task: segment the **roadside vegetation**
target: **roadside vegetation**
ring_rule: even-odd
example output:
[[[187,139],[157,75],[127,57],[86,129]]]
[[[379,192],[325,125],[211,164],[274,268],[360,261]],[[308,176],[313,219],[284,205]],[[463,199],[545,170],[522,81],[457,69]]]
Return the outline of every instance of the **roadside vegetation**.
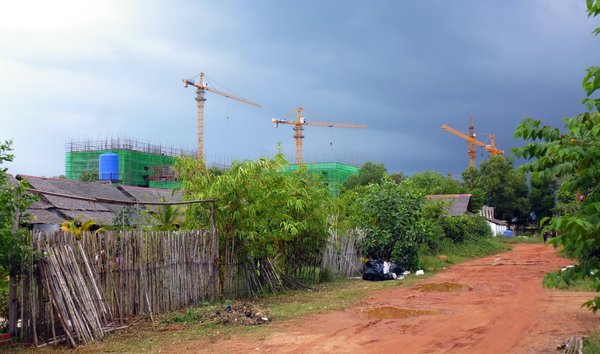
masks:
[[[192,205],[183,209],[165,206],[147,212],[145,230],[167,230],[207,228],[215,220],[221,248],[233,251],[221,254],[220,264],[241,264],[249,275],[248,288],[258,306],[266,308],[276,321],[345,308],[365,298],[371,291],[412,284],[417,278],[379,283],[345,280],[318,283],[320,258],[332,228],[339,233],[361,230],[365,236],[357,247],[365,257],[392,261],[408,271],[424,269],[428,275],[471,258],[486,256],[509,249],[509,243],[541,242],[541,237],[507,239],[494,238],[486,221],[476,213],[484,204],[496,207],[496,217],[516,225],[542,225],[542,233],[557,235],[549,241],[579,262],[574,267],[545,276],[545,284],[550,287],[600,291],[600,156],[600,98],[596,98],[600,87],[600,66],[589,67],[583,82],[588,112],[566,119],[562,129],[542,124],[540,120],[526,119],[516,128],[515,137],[524,140],[527,146],[513,150],[516,156],[530,161],[516,170],[512,157],[496,156],[462,172],[462,182],[431,170],[408,176],[401,172],[389,175],[384,165],[368,162],[361,168],[359,174],[348,179],[340,195],[334,197],[318,178],[302,168],[292,173],[280,172],[288,162],[281,152],[269,159],[235,162],[225,171],[209,170],[203,164],[188,158],[179,159],[176,164],[184,199],[218,199],[216,220],[211,219],[210,205]],[[201,335],[216,339],[246,332],[261,336],[269,329],[253,327],[233,327],[212,321],[210,315],[223,305],[206,304],[173,314],[160,316],[156,323],[142,321],[100,343],[89,346],[84,350],[121,351],[151,350],[171,341],[188,340]],[[27,184],[10,179],[5,168],[0,168],[0,317],[16,318],[16,313],[8,314],[8,301],[16,296],[16,282],[26,255],[28,232],[24,225],[28,217],[22,213],[35,199],[26,192]],[[446,215],[444,202],[435,202],[426,197],[432,194],[471,194],[473,214],[454,217]],[[109,228],[127,231],[136,227],[132,221],[133,211],[124,208]],[[307,272],[314,276],[310,291],[289,290],[301,286],[292,279]],[[0,164],[13,160],[11,141],[0,144]],[[87,221],[65,223],[63,230],[78,233],[95,223]],[[586,2],[590,17],[600,15],[600,1],[590,0]],[[594,313],[600,309],[600,297],[595,297],[583,305]],[[588,349],[598,348],[599,336],[594,335],[587,339]],[[17,323],[11,323],[9,330],[13,332]]]
[[[554,246],[562,248],[567,256],[578,259],[579,263],[573,268],[546,275],[545,284],[550,287],[559,287],[583,280],[588,280],[596,291],[600,291],[600,204],[600,169],[598,163],[600,155],[600,100],[596,94],[600,88],[600,67],[592,66],[587,69],[587,73],[583,80],[583,87],[587,96],[583,101],[589,111],[572,118],[566,118],[563,130],[546,125],[539,120],[526,119],[516,128],[515,137],[525,139],[526,147],[515,149],[515,154],[531,161],[520,168],[529,173],[541,180],[555,180],[558,184],[558,200],[557,213],[541,220],[545,231],[557,234],[551,241]],[[596,1],[586,1],[589,17],[594,17],[600,14],[600,3]],[[583,305],[595,313],[600,307],[600,297],[595,297]],[[600,28],[596,28],[594,34],[600,33]]]

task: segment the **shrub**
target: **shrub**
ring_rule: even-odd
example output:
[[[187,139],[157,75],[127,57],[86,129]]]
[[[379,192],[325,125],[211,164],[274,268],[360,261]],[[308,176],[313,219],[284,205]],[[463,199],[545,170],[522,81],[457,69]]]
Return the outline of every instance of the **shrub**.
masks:
[[[466,216],[448,217],[441,220],[440,224],[446,237],[455,242],[462,242],[467,240],[471,240],[479,238],[492,236],[491,230],[482,216]]]

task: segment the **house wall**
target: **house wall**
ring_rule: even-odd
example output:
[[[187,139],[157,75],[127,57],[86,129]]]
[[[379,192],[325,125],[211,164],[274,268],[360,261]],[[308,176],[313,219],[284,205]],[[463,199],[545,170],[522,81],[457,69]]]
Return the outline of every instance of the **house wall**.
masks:
[[[494,236],[503,235],[504,231],[507,230],[507,226],[494,223],[488,220],[486,220],[487,224],[490,226],[492,233]]]

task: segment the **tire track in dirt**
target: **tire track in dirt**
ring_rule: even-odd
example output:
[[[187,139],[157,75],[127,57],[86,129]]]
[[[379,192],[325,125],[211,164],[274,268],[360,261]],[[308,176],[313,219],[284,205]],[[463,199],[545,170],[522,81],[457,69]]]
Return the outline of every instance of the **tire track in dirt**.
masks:
[[[552,247],[540,244],[514,245],[512,251],[460,264],[423,281],[426,284],[455,283],[470,287],[458,291],[438,292],[423,292],[416,286],[376,292],[366,301],[351,309],[312,316],[276,324],[276,330],[260,341],[239,337],[209,345],[204,341],[186,343],[181,351],[244,353],[255,352],[302,353],[404,352],[411,353],[529,353],[554,352],[557,345],[569,336],[585,334],[592,329],[596,320],[592,314],[580,308],[582,302],[595,294],[546,290],[541,283],[545,273],[564,266],[571,262],[556,255]],[[391,312],[399,316],[374,318],[370,315],[380,310]],[[422,315],[402,317],[402,314],[414,314],[416,310],[422,310]]]

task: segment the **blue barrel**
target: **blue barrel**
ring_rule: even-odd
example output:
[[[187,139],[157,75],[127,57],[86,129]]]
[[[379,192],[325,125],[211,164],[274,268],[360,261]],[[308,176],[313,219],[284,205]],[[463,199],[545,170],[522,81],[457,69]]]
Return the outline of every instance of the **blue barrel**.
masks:
[[[117,181],[119,178],[119,158],[118,154],[110,152],[99,155],[99,179],[102,180]]]

